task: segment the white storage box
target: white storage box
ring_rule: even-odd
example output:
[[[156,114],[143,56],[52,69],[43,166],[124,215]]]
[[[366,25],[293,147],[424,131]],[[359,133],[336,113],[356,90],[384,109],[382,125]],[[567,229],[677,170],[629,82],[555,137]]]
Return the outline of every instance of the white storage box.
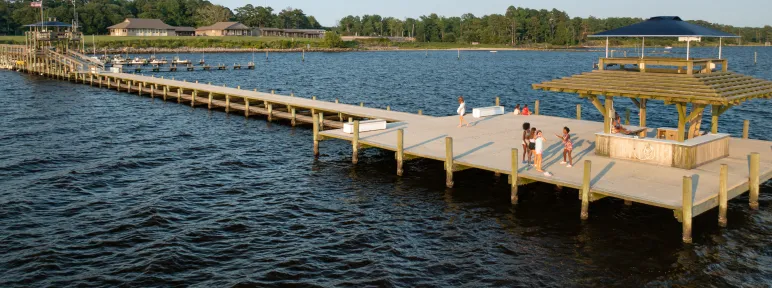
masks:
[[[380,130],[384,130],[387,128],[387,124],[386,120],[381,120],[378,119],[374,120],[360,121],[359,124],[359,133],[364,132]],[[354,130],[354,123],[352,122],[350,123],[344,123],[343,129],[344,133],[353,134]]]
[[[502,106],[493,106],[489,107],[473,108],[473,117],[478,118],[504,114],[504,107]]]

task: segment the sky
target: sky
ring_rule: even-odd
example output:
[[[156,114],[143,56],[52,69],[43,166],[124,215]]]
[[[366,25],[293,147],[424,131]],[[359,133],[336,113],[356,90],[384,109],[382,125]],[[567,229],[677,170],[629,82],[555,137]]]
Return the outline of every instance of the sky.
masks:
[[[384,17],[393,17],[401,19],[409,17],[415,18],[433,13],[443,16],[460,16],[466,13],[472,13],[477,16],[489,14],[503,14],[510,5],[534,9],[557,9],[567,12],[570,17],[584,17],[593,16],[601,18],[614,17],[633,17],[648,18],[654,16],[679,16],[685,20],[700,20],[743,27],[761,27],[765,25],[772,25],[772,0],[638,0],[634,1],[626,0],[504,0],[251,0],[210,0],[210,2],[223,5],[233,9],[249,4],[256,6],[269,6],[277,10],[291,7],[303,10],[306,15],[313,15],[324,26],[335,26],[340,19],[348,15],[378,14]]]

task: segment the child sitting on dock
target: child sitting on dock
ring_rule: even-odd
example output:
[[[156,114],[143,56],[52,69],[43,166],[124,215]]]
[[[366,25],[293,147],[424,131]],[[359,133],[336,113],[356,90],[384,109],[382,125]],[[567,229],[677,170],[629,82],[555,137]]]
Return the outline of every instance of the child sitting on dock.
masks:
[[[573,146],[570,136],[570,129],[567,127],[563,127],[563,136],[556,134],[556,136],[563,142],[564,146],[563,157],[563,161],[559,164],[569,164],[565,167],[571,168],[573,164],[572,156],[572,152]]]
[[[515,108],[513,112],[514,115],[520,115],[521,111],[520,108],[520,104],[517,104],[515,107]]]
[[[521,115],[530,115],[530,111],[527,104],[524,104],[524,106],[521,112]]]
[[[459,96],[458,99],[459,106],[457,109],[457,113],[459,114],[460,118],[459,117],[460,121],[459,124],[457,127],[469,126],[469,124],[464,120],[465,110],[465,104],[464,100],[462,96]]]
[[[542,173],[546,176],[551,176],[551,173],[547,172],[542,169],[542,154],[544,151],[544,146],[546,139],[544,138],[541,130],[536,132],[535,147],[534,151],[535,155],[535,166],[537,171]]]

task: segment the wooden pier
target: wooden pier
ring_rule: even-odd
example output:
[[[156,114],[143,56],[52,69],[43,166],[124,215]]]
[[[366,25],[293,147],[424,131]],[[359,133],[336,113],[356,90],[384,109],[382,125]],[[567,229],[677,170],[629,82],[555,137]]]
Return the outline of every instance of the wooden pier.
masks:
[[[4,58],[15,70],[122,92],[157,98],[195,107],[223,110],[227,113],[238,113],[248,117],[259,114],[269,120],[282,119],[293,125],[300,123],[312,123],[314,155],[319,156],[320,141],[337,139],[351,142],[353,163],[357,164],[360,150],[368,148],[376,148],[395,152],[397,174],[401,175],[411,159],[422,158],[445,162],[446,186],[454,187],[453,174],[469,169],[478,169],[509,176],[511,204],[529,205],[518,201],[518,186],[534,182],[542,182],[577,189],[582,208],[577,213],[583,219],[587,219],[591,211],[590,203],[608,197],[672,210],[676,219],[684,224],[684,242],[691,242],[691,219],[714,208],[719,209],[718,225],[726,225],[726,202],[749,191],[751,208],[758,209],[759,184],[772,179],[772,142],[755,140],[730,138],[729,157],[716,160],[693,169],[680,169],[596,155],[596,133],[605,129],[604,123],[539,115],[521,116],[506,114],[472,121],[471,127],[457,128],[457,117],[435,117],[411,113],[353,105],[302,97],[290,96],[231,87],[123,73],[90,72],[78,69],[71,59],[60,57],[54,60],[41,57],[31,62],[20,63],[9,60],[33,59],[22,47],[0,47],[0,54],[21,56]],[[521,125],[525,121],[543,131],[548,141],[544,154],[544,168],[554,174],[548,177],[525,166],[521,158]],[[562,144],[553,134],[560,133],[565,125],[570,127],[574,146],[574,168],[558,164],[562,159]],[[348,134],[341,129],[346,122],[358,123],[370,119],[388,120],[387,129],[378,131]],[[577,119],[582,108],[577,105]],[[652,128],[647,133],[657,133]]]

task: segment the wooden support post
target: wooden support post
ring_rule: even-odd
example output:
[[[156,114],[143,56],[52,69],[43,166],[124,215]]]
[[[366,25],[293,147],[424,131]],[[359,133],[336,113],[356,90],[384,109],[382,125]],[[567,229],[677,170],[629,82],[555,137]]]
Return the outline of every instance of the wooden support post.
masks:
[[[90,86],[93,86],[94,82],[94,76],[93,74],[89,74],[89,78]]]
[[[191,107],[195,107],[195,105],[197,94],[197,90],[194,90],[191,94]]]
[[[179,87],[177,89],[177,102],[180,103],[181,103],[182,95],[182,89],[183,88]]]
[[[418,111],[418,115],[423,115],[423,112],[420,108]]]
[[[577,104],[576,107],[576,118],[577,120],[581,120],[582,117],[580,116],[582,115],[581,104]]]
[[[387,105],[386,109],[387,111],[391,111],[391,110],[390,106]]]
[[[132,90],[131,92],[133,81],[127,80],[127,93],[131,94]]]
[[[210,92],[208,94],[208,109],[212,109],[213,94],[214,93]]]
[[[138,96],[141,96],[142,95],[143,83],[139,82],[137,84],[137,88]]]
[[[684,176],[683,179],[682,220],[683,232],[683,236],[682,238],[683,242],[688,244],[692,243],[692,235],[693,201],[693,197],[692,176]]]
[[[397,132],[397,149],[396,153],[397,169],[397,174],[398,176],[402,176],[404,171],[403,171],[404,149],[404,129],[398,129]]]
[[[313,123],[313,140],[314,144],[313,149],[314,156],[318,158],[319,156],[319,126],[318,119],[316,115],[312,115]]]
[[[272,121],[272,116],[273,112],[272,105],[271,103],[267,103],[266,107],[268,115],[267,114],[267,119],[269,122]],[[321,126],[320,127],[321,129]]]
[[[750,171],[749,180],[750,190],[749,195],[750,201],[749,205],[752,210],[758,210],[759,206],[758,198],[759,200],[760,182],[759,174],[760,172],[760,154],[756,152],[750,153]]]
[[[584,164],[584,168],[583,181],[581,192],[581,199],[582,201],[580,217],[583,220],[587,220],[589,217],[589,211],[588,213],[589,205],[590,192],[591,184],[590,186],[591,176],[591,160],[585,160]]]
[[[446,188],[453,188],[454,183],[453,180],[453,171],[454,165],[453,156],[453,141],[452,137],[445,137],[445,144],[446,156],[445,160],[446,180]]]
[[[163,100],[166,101],[167,99],[167,97],[169,92],[169,88],[168,86],[164,86],[163,89]]]
[[[244,112],[245,114],[245,118],[248,118],[249,116],[249,112],[250,106],[249,99],[245,97],[243,99],[245,103],[245,108]]]
[[[684,142],[685,140],[685,133],[686,117],[687,119],[686,112],[686,104],[682,103],[676,103],[676,106],[678,114],[678,128],[676,138],[678,142]]]
[[[107,79],[107,88],[110,89],[111,89],[111,79],[110,77],[106,77]]]
[[[323,131],[324,131],[324,113],[322,112],[317,113],[319,114],[320,124],[320,130]]]
[[[537,115],[540,115],[540,102],[539,100],[535,100],[534,112],[536,112],[533,114]]]
[[[718,132],[718,122],[720,114],[720,110],[721,106],[717,105],[711,105],[711,134],[717,134]]]
[[[626,108],[625,113],[625,125],[630,125],[630,117],[631,113],[629,108]]]
[[[228,94],[224,95],[226,96],[226,105],[225,109],[226,113],[229,113],[230,107],[230,95],[226,95]]]
[[[510,198],[512,206],[518,204],[518,185],[519,154],[518,149],[514,148],[511,151],[511,174],[510,176],[511,192]]]
[[[611,110],[613,109],[613,98],[609,96],[605,96],[605,105],[601,105],[602,109],[603,109],[604,123],[604,133],[608,134],[611,133],[611,119],[614,115],[611,114]]]
[[[718,222],[720,227],[727,227],[727,221],[726,214],[727,216],[728,198],[727,182],[728,180],[728,164],[721,164],[720,172],[719,185],[719,193],[718,197],[719,207],[719,215]]]
[[[317,97],[316,96],[312,96],[312,100],[317,100]]]
[[[155,87],[156,85],[154,84],[150,86],[150,94],[151,98],[154,98],[155,94]]]
[[[500,106],[500,98],[501,97],[497,96],[495,98],[495,106]]]
[[[296,125],[296,109],[295,107],[291,107],[290,109],[291,113],[291,125],[294,126]]]
[[[750,121],[748,120],[744,120],[743,125],[742,135],[742,139],[749,139],[749,129]]]
[[[364,107],[364,103],[362,102],[360,102],[360,107]]]
[[[357,165],[358,161],[359,141],[359,130],[360,124],[358,120],[354,121],[353,133],[352,146],[352,163]]]

